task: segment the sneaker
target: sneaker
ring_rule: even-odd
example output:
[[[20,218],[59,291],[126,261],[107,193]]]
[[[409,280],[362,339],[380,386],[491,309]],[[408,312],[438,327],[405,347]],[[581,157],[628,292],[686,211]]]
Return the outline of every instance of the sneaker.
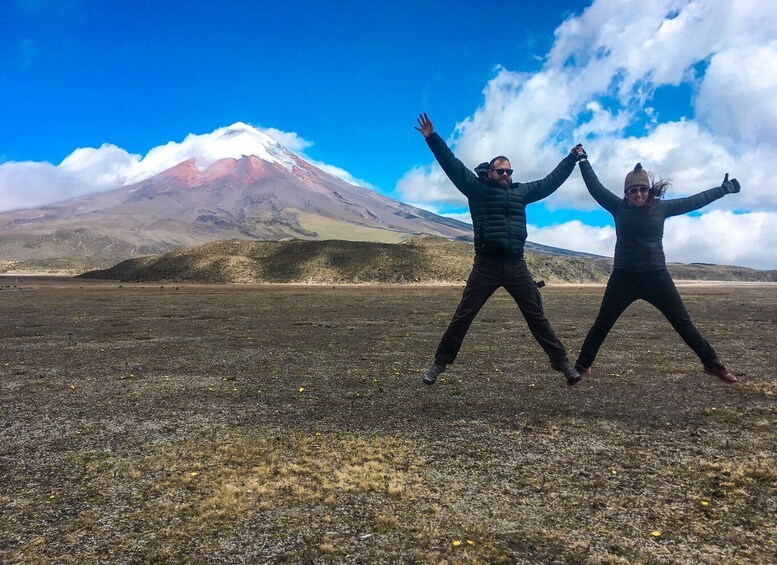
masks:
[[[737,382],[737,378],[731,373],[722,365],[715,367],[704,367],[704,371],[705,373],[716,377],[725,382],[730,383]]]
[[[423,383],[429,385],[433,385],[437,380],[438,376],[442,373],[447,369],[447,365],[442,364],[435,362],[428,368],[424,371],[423,376]]]
[[[577,370],[581,377],[589,377],[591,374],[591,368],[589,367],[585,367],[579,364],[575,364],[575,370]]]
[[[581,380],[581,376],[572,364],[567,360],[564,361],[552,362],[551,367],[555,370],[562,372],[566,378],[568,386],[574,386]]]

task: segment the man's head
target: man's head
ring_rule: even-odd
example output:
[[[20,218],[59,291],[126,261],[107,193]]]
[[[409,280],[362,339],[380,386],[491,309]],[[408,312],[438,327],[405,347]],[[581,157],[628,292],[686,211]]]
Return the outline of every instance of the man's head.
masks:
[[[489,166],[488,178],[496,182],[501,186],[505,188],[509,186],[512,182],[512,170],[510,162],[505,156],[497,156],[490,161]]]

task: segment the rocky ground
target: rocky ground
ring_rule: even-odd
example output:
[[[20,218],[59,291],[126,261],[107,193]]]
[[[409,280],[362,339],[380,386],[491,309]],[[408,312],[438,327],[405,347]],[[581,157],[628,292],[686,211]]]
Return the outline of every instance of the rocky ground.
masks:
[[[460,287],[355,287],[156,285],[61,279],[3,278],[0,288],[0,563],[174,562],[321,563],[425,562],[432,563],[767,563],[777,554],[777,442],[775,438],[777,286],[697,286],[680,289],[696,323],[741,381],[729,386],[703,374],[696,359],[661,316],[645,304],[633,305],[616,325],[588,379],[571,389],[549,367],[508,295],[499,291],[477,318],[456,364],[431,388],[418,379],[458,301]],[[548,316],[567,347],[575,354],[597,310],[603,287],[550,287],[542,289]]]

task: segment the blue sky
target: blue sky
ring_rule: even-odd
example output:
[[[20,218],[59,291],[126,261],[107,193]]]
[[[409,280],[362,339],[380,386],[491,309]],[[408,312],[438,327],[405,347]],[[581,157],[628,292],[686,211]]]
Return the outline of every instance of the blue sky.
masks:
[[[77,147],[97,147],[108,141],[133,153],[144,153],[156,145],[183,138],[189,133],[205,133],[238,121],[295,132],[314,143],[307,153],[318,160],[335,163],[389,193],[406,170],[428,158],[413,126],[416,112],[433,109],[442,131],[449,131],[481,101],[481,91],[497,64],[509,64],[518,70],[537,68],[552,39],[552,31],[568,13],[569,2],[462,2],[414,2],[378,3],[354,2],[159,1],[105,2],[98,0],[5,0],[0,11],[5,32],[0,36],[4,85],[0,91],[1,159],[59,162]],[[502,27],[503,40],[484,40],[478,26]],[[495,9],[507,25],[487,17]]]
[[[284,132],[301,143],[295,149],[314,161],[338,167],[384,194],[448,215],[466,218],[466,204],[433,162],[423,139],[413,128],[417,112],[428,111],[438,131],[471,167],[502,152],[512,159],[516,180],[533,180],[548,173],[574,142],[584,142],[602,182],[619,193],[624,175],[636,162],[676,182],[668,197],[684,196],[718,184],[726,171],[740,179],[744,190],[696,214],[668,222],[665,243],[669,260],[717,262],[777,269],[777,197],[771,187],[771,168],[777,136],[777,23],[777,7],[749,0],[733,3],[710,0],[658,0],[649,4],[629,0],[489,2],[295,2],[135,1],[118,4],[92,0],[3,0],[0,11],[0,210],[31,201],[28,168],[46,163],[55,169],[78,148],[99,148],[107,143],[140,157],[159,145],[182,141],[188,134],[204,134],[239,121]],[[530,240],[610,255],[615,244],[611,218],[595,205],[575,173],[555,196],[529,208]]]

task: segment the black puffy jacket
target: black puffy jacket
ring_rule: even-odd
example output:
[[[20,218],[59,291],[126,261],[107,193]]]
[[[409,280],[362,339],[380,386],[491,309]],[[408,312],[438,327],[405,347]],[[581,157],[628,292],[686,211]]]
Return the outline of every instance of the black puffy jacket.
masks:
[[[599,204],[613,215],[616,229],[616,243],[614,259],[614,268],[637,272],[643,272],[665,268],[666,264],[663,246],[664,225],[666,218],[696,210],[724,196],[726,192],[722,185],[685,198],[666,200],[657,199],[649,205],[637,206],[632,205],[623,197],[618,196],[608,190],[601,184],[588,161],[581,161],[580,166],[582,175],[589,192]]]
[[[576,160],[570,155],[563,159],[553,171],[543,179],[526,183],[513,183],[505,189],[489,179],[480,179],[461,162],[456,158],[447,145],[438,134],[432,133],[426,140],[440,166],[458,190],[467,196],[473,225],[475,249],[476,253],[492,257],[522,256],[527,235],[525,206],[548,196],[558,189],[569,176],[574,168]]]

